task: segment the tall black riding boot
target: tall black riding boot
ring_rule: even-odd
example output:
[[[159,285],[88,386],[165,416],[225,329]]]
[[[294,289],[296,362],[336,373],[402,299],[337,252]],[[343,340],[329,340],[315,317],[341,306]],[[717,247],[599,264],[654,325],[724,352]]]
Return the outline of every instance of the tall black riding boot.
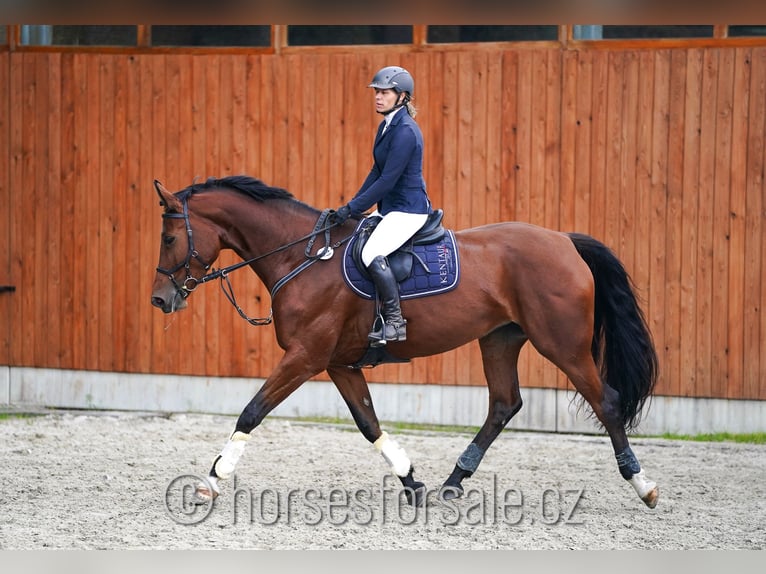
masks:
[[[383,319],[383,323],[379,328],[375,328],[381,321],[376,322],[369,336],[372,346],[383,346],[388,341],[406,341],[406,322],[401,313],[398,283],[389,265],[387,258],[383,256],[376,256],[367,268],[374,282],[381,304]]]

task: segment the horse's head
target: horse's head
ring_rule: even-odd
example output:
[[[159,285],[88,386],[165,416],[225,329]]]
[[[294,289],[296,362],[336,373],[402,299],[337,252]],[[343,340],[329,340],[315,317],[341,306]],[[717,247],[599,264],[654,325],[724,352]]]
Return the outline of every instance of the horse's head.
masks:
[[[151,303],[168,314],[187,307],[186,299],[197,286],[219,254],[221,248],[217,233],[210,223],[197,217],[190,213],[188,196],[180,198],[167,190],[155,179],[154,186],[160,198],[160,203],[164,208],[159,260],[152,290]]]

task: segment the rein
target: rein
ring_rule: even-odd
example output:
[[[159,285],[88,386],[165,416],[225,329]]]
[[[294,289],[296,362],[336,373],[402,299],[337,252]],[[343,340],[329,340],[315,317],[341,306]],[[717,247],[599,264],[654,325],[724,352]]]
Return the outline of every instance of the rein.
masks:
[[[258,318],[249,317],[237,302],[232,285],[228,276],[232,272],[308,240],[304,254],[307,259],[275,283],[270,292],[272,303],[276,294],[285,284],[319,260],[328,260],[333,256],[334,250],[352,238],[352,234],[330,245],[330,230],[340,224],[336,223],[327,224],[327,219],[334,211],[326,208],[320,215],[312,232],[263,254],[220,269],[216,269],[200,278],[191,276],[190,265],[192,259],[196,259],[207,272],[212,266],[203,261],[194,247],[193,237],[188,210],[188,201],[184,197],[183,204],[183,213],[164,213],[162,218],[175,219],[184,218],[188,240],[188,250],[185,260],[171,269],[157,267],[157,271],[168,276],[178,292],[185,300],[200,285],[216,279],[221,279],[221,290],[243,319],[255,326],[269,325],[273,320],[273,309],[270,308],[268,317]],[[325,245],[318,249],[317,254],[310,253],[319,233],[324,233]],[[182,284],[177,283],[174,274],[183,267],[186,269],[187,275]]]

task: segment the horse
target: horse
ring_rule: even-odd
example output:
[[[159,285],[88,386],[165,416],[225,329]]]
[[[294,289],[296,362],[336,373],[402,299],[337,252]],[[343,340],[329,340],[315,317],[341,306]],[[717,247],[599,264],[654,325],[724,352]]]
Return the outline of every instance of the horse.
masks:
[[[489,396],[487,418],[458,459],[438,492],[445,502],[465,494],[462,482],[476,472],[488,448],[523,405],[516,362],[526,341],[566,374],[596,425],[608,433],[620,473],[647,506],[654,509],[660,496],[657,484],[648,479],[629,443],[628,434],[638,424],[658,378],[658,356],[633,282],[618,257],[605,244],[585,234],[561,232],[523,222],[500,222],[453,232],[460,254],[460,280],[452,291],[402,301],[402,311],[408,322],[408,339],[385,345],[386,358],[403,361],[439,354],[478,339]],[[186,308],[188,298],[198,286],[215,278],[227,285],[230,272],[249,266],[272,295],[269,317],[252,319],[242,311],[231,289],[224,291],[241,315],[255,325],[273,323],[283,357],[239,415],[235,427],[196,493],[203,500],[212,500],[221,493],[220,481],[231,476],[254,430],[274,408],[311,378],[326,370],[363,437],[376,447],[399,480],[409,505],[423,505],[426,485],[414,477],[414,467],[404,448],[380,426],[360,362],[371,349],[367,338],[376,303],[353,292],[342,278],[340,258],[333,252],[357,234],[358,216],[339,224],[330,209],[322,211],[295,198],[290,192],[245,174],[197,182],[173,194],[157,180],[153,182],[163,210],[159,261],[152,287],[151,304],[168,314]],[[223,248],[233,250],[242,261],[225,269],[210,268]],[[314,251],[313,244],[321,237],[326,243]]]

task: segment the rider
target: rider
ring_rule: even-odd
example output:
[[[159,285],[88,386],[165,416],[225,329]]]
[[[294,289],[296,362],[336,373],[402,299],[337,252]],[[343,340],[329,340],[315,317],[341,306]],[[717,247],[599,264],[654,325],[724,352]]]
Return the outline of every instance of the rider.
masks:
[[[388,341],[404,341],[406,337],[406,322],[401,313],[398,284],[386,257],[400,247],[424,225],[432,209],[422,172],[423,158],[423,140],[421,131],[414,119],[416,111],[411,102],[414,89],[414,81],[409,71],[397,66],[387,66],[377,72],[368,87],[374,88],[375,111],[385,117],[379,126],[374,144],[372,169],[357,193],[348,203],[338,208],[334,216],[336,221],[343,222],[352,214],[362,214],[375,205],[377,209],[371,214],[383,217],[372,233],[362,252],[362,260],[374,283],[382,304],[383,324],[368,335],[372,346],[383,346]]]

